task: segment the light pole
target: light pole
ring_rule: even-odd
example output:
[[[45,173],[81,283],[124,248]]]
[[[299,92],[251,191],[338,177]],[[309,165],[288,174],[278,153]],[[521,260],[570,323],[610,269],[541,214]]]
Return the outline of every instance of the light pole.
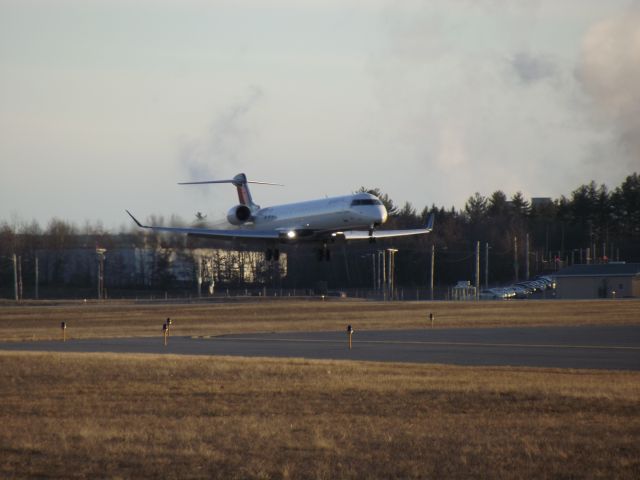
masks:
[[[434,298],[434,274],[435,252],[435,246],[432,242],[431,249],[430,274],[430,298],[433,302]]]
[[[372,286],[375,296],[376,282],[376,253],[372,251],[371,255],[372,261]]]
[[[489,247],[490,249],[489,244],[487,241],[485,244],[485,289],[488,289],[489,281]]]
[[[388,248],[387,251],[389,253],[389,257],[388,284],[389,295],[391,300],[395,299],[394,298],[394,293],[395,283],[394,285],[395,254],[399,250],[392,248]]]
[[[385,250],[381,250],[377,253],[379,253],[379,264],[380,268],[379,287],[383,294],[383,300],[386,300],[386,277],[387,279],[386,272],[386,254]]]
[[[372,286],[374,294],[374,296],[376,291],[377,285],[377,266],[376,257],[378,257],[378,252],[373,252],[363,255],[361,255],[361,258],[367,258],[370,256],[372,260]]]
[[[98,263],[98,299],[100,300],[104,298],[104,264],[106,249],[97,247],[96,251]]]

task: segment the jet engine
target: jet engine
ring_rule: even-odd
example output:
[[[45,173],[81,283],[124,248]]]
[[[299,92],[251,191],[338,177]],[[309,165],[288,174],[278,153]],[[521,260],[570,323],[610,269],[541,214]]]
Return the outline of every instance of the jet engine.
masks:
[[[249,207],[241,204],[233,207],[229,210],[227,214],[227,218],[228,222],[234,225],[241,225],[245,223],[251,219],[251,211]]]

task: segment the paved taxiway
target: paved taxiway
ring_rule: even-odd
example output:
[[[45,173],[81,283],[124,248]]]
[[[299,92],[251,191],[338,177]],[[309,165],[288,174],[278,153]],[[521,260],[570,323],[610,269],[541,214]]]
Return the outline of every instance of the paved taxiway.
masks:
[[[356,331],[353,336],[353,348],[349,351],[346,332],[281,333],[234,335],[203,337],[170,336],[168,347],[163,346],[162,336],[150,338],[88,339],[83,340],[0,343],[0,350],[54,351],[61,352],[97,352],[210,355],[224,355],[304,358],[478,365],[640,370],[640,326],[581,326],[577,327],[562,327],[433,329],[391,331]],[[179,333],[179,325],[175,325],[173,333]]]

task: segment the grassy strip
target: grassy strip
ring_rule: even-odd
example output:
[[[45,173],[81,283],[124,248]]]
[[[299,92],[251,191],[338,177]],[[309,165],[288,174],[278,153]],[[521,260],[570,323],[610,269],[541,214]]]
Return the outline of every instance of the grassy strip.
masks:
[[[640,302],[635,300],[623,301],[525,301],[499,302],[386,302],[292,301],[215,304],[181,304],[139,305],[131,302],[81,303],[64,303],[53,305],[0,306],[0,341],[13,341],[54,339],[61,338],[60,324],[63,320],[68,324],[67,338],[93,338],[147,336],[159,335],[166,317],[174,319],[173,332],[177,335],[210,335],[253,332],[343,330],[348,323],[359,329],[393,329],[422,328],[430,325],[428,318],[430,312],[435,313],[435,327],[473,327],[604,324],[610,325],[637,324],[639,320]]]
[[[96,354],[0,353],[0,477],[133,478],[448,478],[452,477],[503,478],[587,477],[638,478],[640,471],[640,373],[383,364],[354,362]]]

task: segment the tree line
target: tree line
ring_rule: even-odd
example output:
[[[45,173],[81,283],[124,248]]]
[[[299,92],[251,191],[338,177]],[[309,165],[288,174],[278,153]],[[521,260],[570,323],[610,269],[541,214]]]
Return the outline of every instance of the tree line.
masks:
[[[522,269],[525,264],[525,243],[528,236],[530,275],[550,273],[563,266],[575,263],[621,261],[640,262],[640,179],[637,173],[632,173],[618,186],[611,190],[605,185],[591,182],[574,189],[569,195],[554,199],[538,199],[533,203],[525,199],[520,191],[509,197],[501,189],[485,196],[477,192],[469,197],[461,210],[447,209],[433,205],[419,212],[409,203],[397,207],[390,198],[378,190],[360,189],[379,195],[390,213],[389,225],[394,228],[405,228],[424,224],[429,215],[435,215],[435,230],[427,237],[409,240],[408,249],[413,251],[413,255],[403,255],[400,249],[397,260],[399,283],[410,284],[413,277],[425,280],[425,274],[415,270],[424,268],[430,244],[434,244],[440,261],[436,260],[436,277],[447,282],[463,279],[472,279],[475,266],[470,256],[475,256],[475,243],[481,241],[481,257],[489,244],[490,276],[492,283],[508,282],[515,277],[515,262]],[[416,260],[415,255],[422,256],[422,261]]]
[[[459,280],[474,280],[476,243],[480,241],[482,266],[488,259],[490,283],[497,284],[511,281],[516,275],[525,276],[524,265],[529,265],[529,276],[552,272],[562,266],[575,263],[619,261],[640,262],[640,177],[634,172],[614,189],[592,182],[578,187],[569,194],[555,199],[540,199],[532,203],[519,192],[508,195],[500,189],[486,196],[477,192],[470,196],[462,209],[439,207],[435,205],[418,210],[410,203],[396,205],[390,197],[379,189],[359,188],[379,197],[387,208],[389,218],[384,228],[410,228],[424,225],[430,214],[435,216],[435,230],[426,236],[380,241],[375,244],[357,244],[346,248],[335,244],[332,265],[317,264],[314,253],[303,248],[291,250],[287,278],[282,280],[284,286],[299,288],[311,287],[319,281],[327,282],[334,288],[371,286],[376,253],[390,247],[398,248],[395,276],[397,285],[409,287],[425,286],[429,281],[432,244],[435,252],[435,280],[437,285],[447,285]],[[0,221],[0,285],[6,287],[13,283],[12,256],[17,255],[28,265],[33,262],[39,250],[60,251],[75,248],[94,248],[98,246],[107,250],[120,247],[155,248],[193,248],[207,245],[206,240],[187,239],[182,235],[148,233],[132,226],[128,230],[115,232],[105,229],[100,222],[93,224],[87,222],[82,227],[55,217],[43,228],[36,221],[26,222],[16,219]],[[150,223],[178,225],[188,223],[174,216],[167,220],[158,216],[149,219]]]

